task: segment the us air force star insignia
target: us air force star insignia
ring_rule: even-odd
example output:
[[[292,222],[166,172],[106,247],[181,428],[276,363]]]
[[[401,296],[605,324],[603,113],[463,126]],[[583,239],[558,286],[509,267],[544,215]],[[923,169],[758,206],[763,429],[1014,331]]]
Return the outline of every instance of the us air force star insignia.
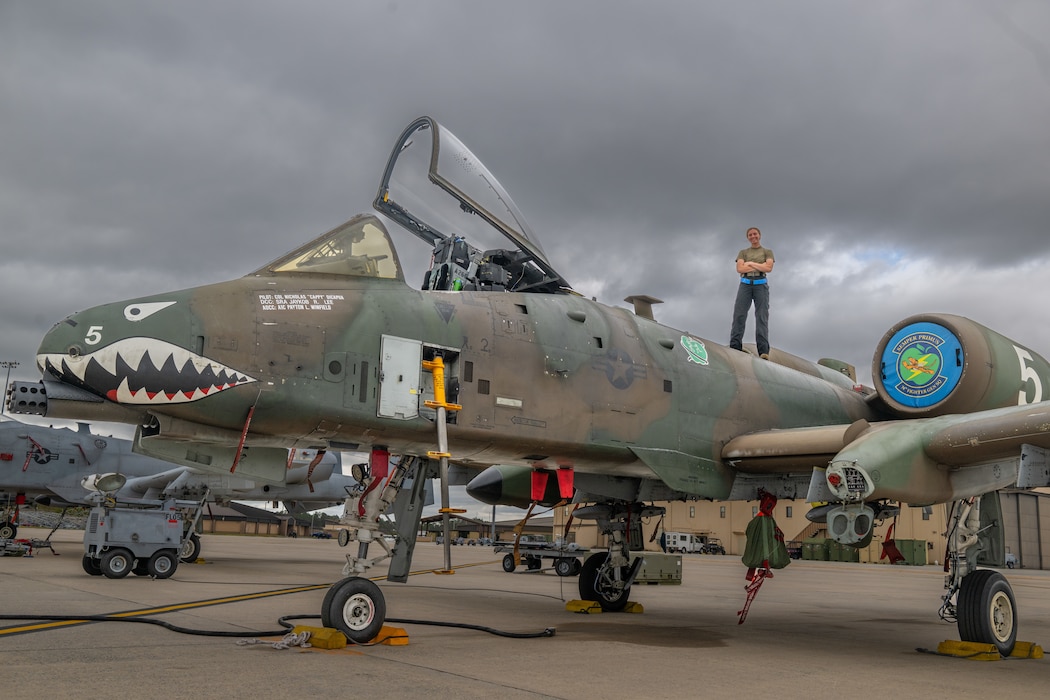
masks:
[[[689,361],[702,365],[709,365],[707,350],[703,342],[685,335],[682,335],[680,342],[683,348],[687,351]]]
[[[635,364],[629,354],[621,350],[610,348],[603,357],[597,358],[591,365],[599,371],[604,372],[609,382],[617,389],[628,389],[635,379],[644,379],[647,375],[646,367]]]

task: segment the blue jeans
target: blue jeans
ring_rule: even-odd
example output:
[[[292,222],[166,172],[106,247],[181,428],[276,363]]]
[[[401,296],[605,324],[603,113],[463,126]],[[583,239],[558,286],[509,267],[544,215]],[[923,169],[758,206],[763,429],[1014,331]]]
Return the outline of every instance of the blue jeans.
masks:
[[[730,347],[742,351],[743,336],[750,307],[754,302],[756,325],[756,345],[760,355],[769,353],[768,328],[769,302],[769,283],[756,285],[740,283],[735,302],[730,342]]]

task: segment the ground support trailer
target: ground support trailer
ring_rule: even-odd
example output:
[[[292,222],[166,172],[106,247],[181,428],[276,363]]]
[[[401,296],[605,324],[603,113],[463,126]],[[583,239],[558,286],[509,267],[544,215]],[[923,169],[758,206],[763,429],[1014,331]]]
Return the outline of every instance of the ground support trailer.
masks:
[[[108,578],[122,578],[130,573],[157,578],[167,578],[174,574],[182,551],[198,537],[195,531],[203,509],[204,501],[168,499],[164,500],[140,499],[120,500],[105,499],[91,509],[85,530],[83,568],[90,575],[104,575]]]
[[[553,560],[551,565],[559,576],[574,576],[579,574],[582,569],[581,557],[590,553],[589,549],[570,544],[564,547],[560,547],[549,543],[532,543],[524,542],[518,544],[515,553],[515,545],[511,543],[494,545],[494,553],[505,553],[502,563],[504,571],[509,573],[514,571],[520,564],[524,564],[529,571],[538,571],[543,569],[543,559]]]

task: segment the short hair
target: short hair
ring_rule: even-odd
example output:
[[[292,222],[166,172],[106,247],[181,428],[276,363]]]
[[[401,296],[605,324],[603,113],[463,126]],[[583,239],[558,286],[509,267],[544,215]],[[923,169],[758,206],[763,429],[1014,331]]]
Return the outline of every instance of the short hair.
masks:
[[[761,231],[759,228],[755,227],[750,227],[746,230],[745,235],[751,233],[749,232],[753,230],[759,233],[760,237],[761,235]]]

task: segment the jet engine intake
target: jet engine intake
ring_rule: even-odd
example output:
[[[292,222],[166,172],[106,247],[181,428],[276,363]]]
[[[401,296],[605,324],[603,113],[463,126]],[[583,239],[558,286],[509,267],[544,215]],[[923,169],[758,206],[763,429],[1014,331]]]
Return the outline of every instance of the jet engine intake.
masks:
[[[878,395],[888,410],[896,416],[912,418],[971,412],[1040,402],[1050,397],[1050,363],[1033,351],[982,325],[963,317],[947,314],[920,314],[906,319],[893,326],[880,340],[873,359],[872,374]]]

